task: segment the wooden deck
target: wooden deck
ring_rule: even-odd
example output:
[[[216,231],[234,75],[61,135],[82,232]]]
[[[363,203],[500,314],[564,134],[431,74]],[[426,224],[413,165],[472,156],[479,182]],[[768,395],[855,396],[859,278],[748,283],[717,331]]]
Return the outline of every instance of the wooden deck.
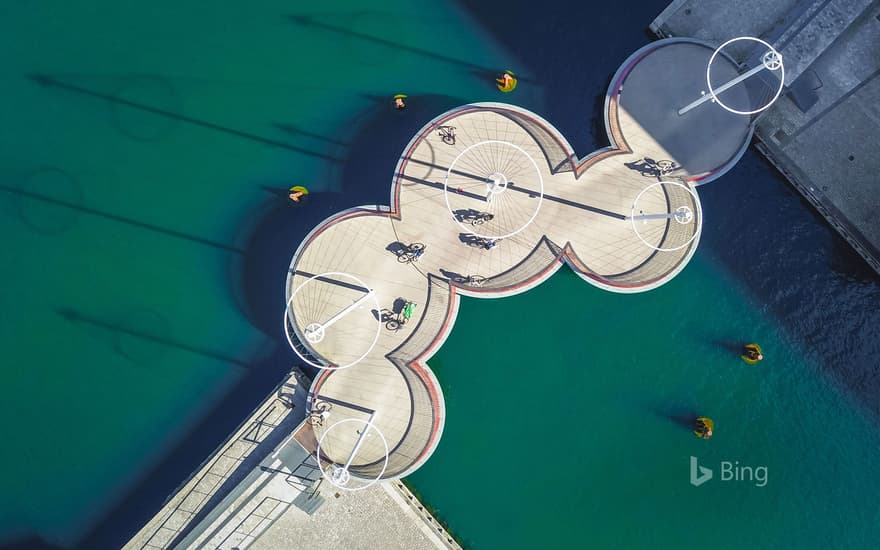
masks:
[[[524,109],[502,104],[467,105],[444,114],[427,124],[402,154],[396,169],[390,209],[370,208],[345,212],[316,228],[293,258],[287,288],[293,331],[301,342],[312,327],[333,320],[317,342],[307,346],[310,354],[332,369],[316,380],[311,400],[333,402],[328,418],[314,430],[318,438],[329,431],[321,454],[338,463],[345,463],[369,417],[387,441],[392,455],[407,449],[409,463],[392,464],[382,477],[399,477],[419,466],[435,448],[445,417],[442,392],[425,364],[450,331],[461,292],[495,298],[523,291],[547,278],[564,260],[597,287],[623,292],[643,291],[665,283],[681,270],[693,254],[703,216],[690,182],[728,169],[750,134],[749,126],[736,126],[721,145],[694,164],[687,155],[700,144],[681,146],[690,131],[697,135],[704,117],[725,118],[707,111],[676,124],[669,132],[645,125],[652,120],[642,112],[652,90],[628,87],[625,101],[620,94],[629,78],[642,81],[666,61],[634,55],[613,80],[607,107],[610,139],[616,146],[579,161],[568,143],[550,124]],[[352,463],[356,466],[383,460],[381,437],[367,438]],[[661,251],[671,231],[692,231],[690,239],[674,253]],[[692,228],[658,216],[672,213],[684,205],[694,213]],[[399,327],[387,321],[400,320],[405,303],[415,304],[415,315]],[[705,56],[704,47],[686,43],[677,48],[688,56]],[[675,195],[657,181],[673,178],[684,191]],[[676,108],[690,89],[681,89],[665,108]],[[674,167],[661,173],[655,169],[657,160],[666,160]],[[412,457],[412,441],[418,441],[425,449]],[[417,247],[424,251],[417,259],[408,255]],[[649,215],[649,219],[633,222],[632,215]],[[336,422],[348,419],[360,420],[331,428]]]

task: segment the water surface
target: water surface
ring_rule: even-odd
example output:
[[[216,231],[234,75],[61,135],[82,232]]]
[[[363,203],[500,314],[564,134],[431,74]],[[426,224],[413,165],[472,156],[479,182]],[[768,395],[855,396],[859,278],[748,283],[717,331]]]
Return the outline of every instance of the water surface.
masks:
[[[280,332],[285,266],[304,233],[332,212],[357,204],[386,203],[396,158],[414,131],[445,108],[472,101],[507,100],[534,110],[554,123],[583,155],[606,143],[600,121],[603,90],[620,62],[650,39],[643,30],[666,3],[646,1],[596,6],[581,2],[477,2],[384,2],[380,8],[339,0],[306,7],[271,0],[198,8],[166,0],[149,4],[99,0],[85,7],[67,2],[16,3],[3,20],[0,120],[0,226],[3,250],[0,331],[5,442],[0,468],[0,542],[115,548],[161,506],[162,500],[224,439],[294,363]],[[464,300],[453,336],[431,363],[446,391],[449,419],[438,453],[409,482],[469,546],[479,548],[606,547],[863,547],[879,541],[880,512],[868,489],[879,475],[869,456],[877,447],[878,280],[766,164],[751,151],[730,175],[700,191],[706,215],[704,238],[692,264],[667,287],[640,296],[601,293],[563,269],[546,284],[520,297],[495,301]],[[767,487],[712,482],[695,489],[686,482],[690,454],[711,466],[723,459],[769,466]],[[727,349],[732,343],[757,338],[769,352],[765,363],[748,369]],[[710,442],[696,441],[679,422],[696,411],[714,417],[719,433]],[[490,75],[509,67],[523,78],[515,94],[499,97]],[[288,208],[282,190],[303,183],[313,191],[307,208]],[[390,111],[386,98],[401,91],[411,96],[404,116]],[[489,329],[498,345],[483,345]]]

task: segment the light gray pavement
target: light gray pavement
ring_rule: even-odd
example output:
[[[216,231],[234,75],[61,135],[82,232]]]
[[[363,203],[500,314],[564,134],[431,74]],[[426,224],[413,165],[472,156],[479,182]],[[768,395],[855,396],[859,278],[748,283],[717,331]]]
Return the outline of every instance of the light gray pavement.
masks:
[[[206,515],[216,508],[221,499],[238,487],[271,450],[283,440],[301,419],[309,381],[294,371],[254,412],[242,425],[193,476],[176,491],[154,517],[124,546],[125,550],[170,548],[199,526]]]
[[[674,160],[689,180],[700,181],[727,165],[748,143],[751,137],[751,122],[749,118],[731,113],[708,101],[681,116],[678,110],[709,93],[706,84],[706,67],[714,50],[702,44],[674,42],[654,49],[632,69],[623,83],[620,96],[621,128],[625,135],[637,139],[632,148],[643,155]],[[722,84],[737,76],[736,68],[726,57],[718,56],[712,66],[712,83]],[[748,95],[744,86],[737,86],[721,94],[722,101],[736,109],[744,110],[748,103]]]
[[[428,550],[458,548],[457,544],[447,536],[442,528],[429,526],[402,500],[402,496],[388,482],[379,486],[373,486],[363,491],[328,493],[325,503],[317,514],[309,516],[299,509],[293,507],[280,516],[277,520],[250,548],[254,550],[305,549],[327,550],[331,549],[358,550],[396,549],[403,550]]]
[[[734,1],[714,0],[675,0],[668,5],[650,25],[651,30],[662,37],[690,37],[716,44],[720,44],[732,38],[740,36],[752,36],[759,37],[771,30],[793,9],[799,4],[799,0],[738,0]]]
[[[650,26],[661,36],[688,36],[704,39],[716,44],[738,35],[762,36],[781,50],[787,69],[786,83],[791,87],[758,121],[756,135],[760,141],[758,147],[876,271],[880,272],[880,224],[875,213],[880,209],[877,175],[880,171],[880,156],[875,153],[880,136],[880,3],[876,0],[742,0],[735,2],[720,0],[679,0],[671,4]]]
[[[305,402],[310,381],[297,372],[285,381],[205,464],[125,546],[125,550],[146,549],[197,549],[292,548],[420,550],[461,550],[457,543],[401,482],[385,482],[357,492],[336,491],[328,484],[317,483],[322,477],[313,458],[290,437],[295,425],[305,420]]]

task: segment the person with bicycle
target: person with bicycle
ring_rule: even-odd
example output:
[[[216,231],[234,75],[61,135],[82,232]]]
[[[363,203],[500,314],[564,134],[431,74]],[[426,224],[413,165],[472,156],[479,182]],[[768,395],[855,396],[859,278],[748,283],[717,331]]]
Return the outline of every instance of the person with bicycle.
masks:
[[[314,409],[310,413],[309,418],[312,425],[318,426],[322,426],[324,421],[329,418],[331,405],[325,402],[316,404]]]

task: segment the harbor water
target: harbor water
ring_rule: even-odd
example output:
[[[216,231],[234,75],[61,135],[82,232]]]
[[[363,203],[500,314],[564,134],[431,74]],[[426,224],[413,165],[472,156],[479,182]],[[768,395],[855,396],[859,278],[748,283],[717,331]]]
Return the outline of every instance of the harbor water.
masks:
[[[607,144],[600,111],[610,77],[628,55],[652,39],[644,30],[666,2],[646,0],[598,6],[582,2],[388,1],[368,7],[352,0],[332,0],[318,5],[268,0],[206,7],[165,0],[150,2],[96,0],[86,5],[49,0],[7,5],[0,29],[3,100],[0,104],[0,278],[4,451],[0,460],[0,547],[119,548],[296,363],[282,335],[283,285],[290,256],[308,231],[331,213],[360,204],[387,204],[396,159],[415,130],[443,110],[472,101],[508,101],[535,111],[555,125],[583,156]],[[874,457],[880,443],[880,379],[877,374],[880,280],[755,151],[749,150],[733,172],[699,190],[706,220],[700,246],[690,265],[668,285],[643,295],[616,295],[597,290],[563,268],[546,283],[520,296],[499,300],[464,299],[451,337],[430,363],[444,388],[448,418],[441,443],[429,462],[406,481],[469,548],[794,548],[871,547],[880,543],[880,506],[871,494],[880,477]],[[717,433],[709,442],[696,439],[686,425],[698,413],[714,418]],[[755,367],[740,362],[736,348],[748,340],[761,343],[767,358]],[[492,75],[509,67],[521,78],[516,93],[500,96]],[[691,456],[715,477],[697,488],[689,482]],[[288,205],[286,189],[305,184],[311,192],[306,206]],[[409,95],[408,110],[394,113],[388,99],[397,92]]]

